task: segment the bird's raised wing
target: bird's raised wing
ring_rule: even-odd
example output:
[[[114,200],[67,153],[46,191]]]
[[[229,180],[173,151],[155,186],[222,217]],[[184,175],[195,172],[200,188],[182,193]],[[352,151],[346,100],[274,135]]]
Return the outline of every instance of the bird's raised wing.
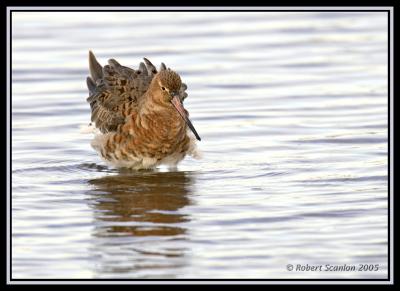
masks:
[[[135,70],[121,65],[114,59],[110,59],[107,64],[103,67],[99,64],[92,52],[90,50],[89,55],[89,61],[90,77],[87,77],[87,84],[90,95],[87,99],[91,107],[91,120],[100,131],[104,133],[117,130],[119,125],[125,124],[125,118],[137,110],[138,102],[147,90],[155,74],[157,74],[157,69],[150,61],[144,58],[145,63],[140,63],[139,69]],[[181,92],[182,101],[187,96],[186,91],[186,85],[182,83]],[[165,71],[166,67],[162,62],[160,69]]]

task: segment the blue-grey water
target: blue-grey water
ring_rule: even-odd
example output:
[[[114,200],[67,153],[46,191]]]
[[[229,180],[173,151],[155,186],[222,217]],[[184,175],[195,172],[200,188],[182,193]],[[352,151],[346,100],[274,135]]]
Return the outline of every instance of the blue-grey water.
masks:
[[[271,278],[387,278],[388,265],[388,179],[387,13],[337,12],[123,12],[13,12],[12,19],[12,269],[12,278],[122,278],[126,279],[165,278]],[[188,87],[189,96],[184,103],[202,140],[199,144],[203,159],[186,158],[175,171],[164,168],[148,172],[119,171],[105,165],[90,146],[91,135],[80,133],[80,126],[88,124],[90,116],[85,79],[88,74],[88,49],[92,49],[103,65],[112,57],[124,65],[136,67],[145,56],[158,66],[162,61],[178,72]],[[287,264],[310,265],[357,266],[357,271],[287,271]],[[374,265],[374,270],[358,271],[360,264]]]

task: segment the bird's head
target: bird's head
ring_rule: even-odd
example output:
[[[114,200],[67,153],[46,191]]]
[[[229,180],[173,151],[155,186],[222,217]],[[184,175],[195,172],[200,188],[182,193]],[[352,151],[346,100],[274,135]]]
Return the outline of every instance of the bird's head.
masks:
[[[157,83],[165,99],[165,101],[170,102],[175,95],[179,95],[179,91],[182,85],[182,82],[180,76],[175,72],[169,69],[167,70],[163,70],[161,71],[156,75]]]
[[[172,104],[174,108],[175,108],[191,130],[200,142],[201,139],[190,120],[187,112],[184,108],[180,96],[180,90],[182,83],[180,76],[175,72],[169,69],[158,72],[153,81],[155,88],[160,94],[156,94],[161,96],[161,102],[168,104]]]

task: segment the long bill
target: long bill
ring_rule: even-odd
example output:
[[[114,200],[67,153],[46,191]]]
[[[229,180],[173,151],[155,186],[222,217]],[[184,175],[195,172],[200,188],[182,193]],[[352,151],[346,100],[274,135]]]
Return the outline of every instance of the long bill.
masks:
[[[182,104],[182,103],[177,95],[176,95],[172,98],[171,102],[179,113],[183,119],[199,141],[201,140],[201,139],[190,120],[188,117],[188,115]]]

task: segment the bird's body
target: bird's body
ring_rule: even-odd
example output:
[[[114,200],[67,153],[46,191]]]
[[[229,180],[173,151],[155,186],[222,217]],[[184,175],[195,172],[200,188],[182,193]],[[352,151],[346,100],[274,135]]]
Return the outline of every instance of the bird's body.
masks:
[[[109,60],[109,64],[102,68],[90,51],[89,56],[89,64],[91,76],[87,80],[90,95],[87,101],[91,104],[92,115],[91,120],[99,131],[92,142],[92,146],[106,162],[114,166],[138,169],[148,169],[163,164],[174,166],[186,156],[195,154],[195,138],[187,131],[187,125],[191,129],[199,140],[201,140],[188,118],[188,112],[182,107],[182,102],[186,97],[186,85],[182,83],[178,74],[162,65],[159,71],[145,58],[146,65],[141,63],[139,69],[135,70],[122,66],[113,59]]]

